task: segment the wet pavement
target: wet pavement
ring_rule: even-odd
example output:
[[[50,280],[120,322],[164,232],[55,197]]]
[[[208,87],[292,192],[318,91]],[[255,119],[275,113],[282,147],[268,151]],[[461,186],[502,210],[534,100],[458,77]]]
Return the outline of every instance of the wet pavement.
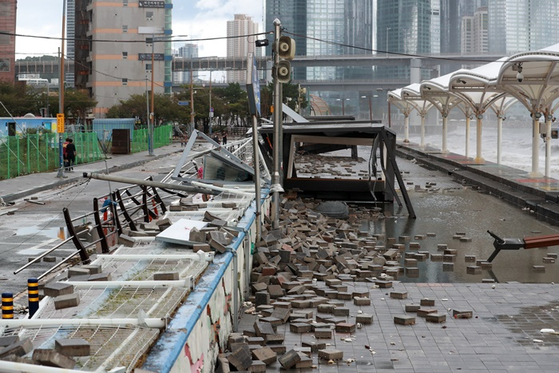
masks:
[[[486,231],[491,230],[503,237],[524,237],[559,233],[557,227],[537,218],[538,205],[553,210],[557,203],[551,200],[555,181],[533,182],[512,171],[494,165],[480,166],[464,161],[462,166],[476,169],[461,169],[453,155],[423,154],[412,148],[411,160],[398,159],[418,219],[408,219],[406,209],[383,204],[384,218],[361,223],[369,232],[396,238],[406,246],[401,261],[407,252],[428,252],[424,260],[417,263],[420,272],[417,277],[400,276],[391,288],[381,289],[369,282],[344,282],[349,290],[368,291],[371,306],[356,306],[352,300],[328,300],[339,308],[349,308],[348,322],[355,322],[357,316],[366,313],[373,315],[372,325],[363,325],[351,333],[334,333],[331,339],[317,340],[312,333],[292,333],[287,323],[277,327],[284,336],[287,349],[301,347],[303,342],[324,342],[326,346],[343,351],[343,358],[330,363],[311,352],[314,369],[306,371],[335,372],[450,372],[466,371],[493,372],[557,372],[559,335],[559,291],[555,283],[559,280],[555,262],[543,263],[544,258],[559,251],[556,247],[501,252],[490,267],[476,274],[468,274],[466,256],[483,261],[493,252],[492,240]],[[22,198],[46,189],[59,187],[64,182],[49,176],[35,175],[0,182],[0,189],[6,200]],[[510,183],[524,185],[521,196],[524,204],[507,202],[506,198],[477,183],[485,177],[488,185],[504,175]],[[424,297],[434,300],[434,309],[447,320],[441,323],[432,322],[404,310],[407,304],[418,304]],[[145,152],[113,160],[112,166],[124,169],[147,161]],[[431,254],[441,254],[440,245],[444,245],[458,252],[452,266],[444,266],[445,262],[431,260]],[[415,325],[398,325],[394,323],[394,316],[415,316]],[[241,320],[239,330],[251,327],[256,316],[248,313]],[[453,318],[453,310],[472,312],[472,319]],[[408,293],[406,299],[391,299],[390,292]],[[168,154],[181,150],[175,145],[157,152]],[[82,166],[89,171],[102,170],[104,164]],[[277,362],[267,367],[267,371],[281,371]],[[327,285],[320,281],[316,286],[324,289]],[[311,309],[314,320],[319,314]],[[487,172],[488,176],[481,175],[480,168]]]
[[[503,284],[395,283],[392,289],[381,289],[365,283],[345,283],[350,291],[367,291],[371,300],[371,306],[355,306],[352,301],[330,300],[334,304],[349,309],[349,316],[343,318],[349,323],[355,323],[356,317],[365,313],[373,315],[373,323],[369,326],[364,324],[352,333],[339,333],[334,329],[332,339],[316,339],[313,333],[292,333],[288,323],[277,326],[278,334],[284,335],[287,348],[299,349],[310,343],[325,343],[325,348],[343,351],[343,358],[333,361],[318,358],[317,353],[311,353],[313,370],[280,370],[279,362],[269,365],[266,371],[375,372],[556,372],[559,361],[558,347],[559,335],[547,332],[542,333],[542,329],[559,330],[558,287],[551,284]],[[430,322],[412,312],[405,312],[406,305],[413,304],[418,305],[425,298],[433,300],[437,314],[446,316],[444,323]],[[244,315],[238,330],[251,329],[256,317],[252,315]],[[396,325],[393,317],[410,316],[415,318],[415,325]],[[472,318],[453,318],[453,310],[472,311]],[[390,292],[407,293],[407,299],[392,299]],[[314,317],[328,317],[311,309],[296,309],[297,312],[315,311]]]
[[[486,230],[490,230],[502,237],[521,238],[559,233],[557,226],[549,224],[550,218],[538,210],[543,206],[552,212],[556,207],[549,192],[558,181],[548,179],[538,182],[528,179],[524,172],[493,164],[479,165],[452,154],[442,155],[433,150],[423,154],[417,147],[400,145],[400,152],[407,160],[397,159],[418,219],[410,219],[404,206],[377,204],[383,213],[363,222],[360,229],[382,238],[387,247],[392,243],[404,244],[399,261],[403,268],[407,257],[416,259],[419,273],[407,276],[404,268],[388,288],[381,288],[372,281],[342,281],[348,292],[366,293],[372,304],[359,306],[353,300],[339,299],[331,293],[341,285],[329,286],[323,281],[307,284],[305,294],[287,295],[277,300],[284,303],[300,299],[314,299],[329,290],[327,303],[338,309],[337,316],[317,311],[319,307],[302,309],[292,308],[291,312],[309,316],[298,323],[311,323],[311,331],[300,333],[288,323],[277,325],[277,333],[284,336],[285,347],[306,353],[311,358],[311,368],[284,370],[278,361],[267,366],[265,371],[372,372],[556,372],[559,361],[559,288],[555,284],[559,279],[554,258],[559,252],[557,246],[526,250],[502,251],[491,264],[483,263],[493,252],[493,240]],[[252,331],[255,320],[268,316],[266,311],[243,314],[238,331]],[[318,348],[342,353],[342,358],[329,360],[319,357],[319,352],[307,349],[318,344]],[[313,329],[330,324],[332,337],[319,339]],[[423,299],[429,299],[435,305],[422,307],[421,313],[405,309],[410,305],[418,306]],[[335,324],[345,322],[356,326],[353,332],[339,332]],[[358,323],[356,319],[364,314],[373,315],[372,325]],[[441,259],[444,249],[454,250],[456,256],[451,259]],[[398,325],[394,318],[413,319],[414,325]],[[437,315],[427,318],[422,314],[432,311]]]

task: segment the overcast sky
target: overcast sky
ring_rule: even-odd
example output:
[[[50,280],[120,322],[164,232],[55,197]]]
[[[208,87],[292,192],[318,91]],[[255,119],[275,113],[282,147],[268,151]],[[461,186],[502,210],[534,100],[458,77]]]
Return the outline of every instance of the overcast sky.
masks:
[[[198,39],[220,37],[226,36],[226,22],[233,19],[235,14],[246,14],[252,17],[253,21],[259,24],[259,30],[262,31],[262,7],[263,0],[175,0],[173,6],[172,23],[173,35],[188,35],[187,39]],[[62,33],[62,14],[63,0],[18,0],[17,34],[60,38]],[[60,40],[48,40],[24,37],[18,37],[16,41],[16,58],[20,59],[29,56],[48,54],[56,55],[61,44]],[[225,40],[208,42],[198,42],[200,56],[226,56],[226,44]],[[179,47],[182,43],[174,47]]]

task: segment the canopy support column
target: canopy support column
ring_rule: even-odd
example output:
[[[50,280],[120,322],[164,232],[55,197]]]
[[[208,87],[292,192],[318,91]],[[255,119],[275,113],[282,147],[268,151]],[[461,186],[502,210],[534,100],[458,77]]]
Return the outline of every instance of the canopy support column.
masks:
[[[448,116],[445,112],[445,114],[443,114],[442,124],[443,128],[442,129],[442,148],[441,150],[443,154],[444,154],[448,153],[447,144],[447,130]]]
[[[503,117],[502,115],[498,115],[497,130],[497,164],[501,164],[502,150],[502,133]]]
[[[405,115],[404,124],[404,143],[409,143],[409,114],[407,114]]]
[[[469,156],[469,146],[470,132],[470,128],[471,120],[469,115],[466,115],[466,120],[465,139],[465,149],[464,154],[466,158]]]
[[[478,113],[477,118],[476,139],[476,154],[475,163],[484,163],[484,160],[482,156],[482,121],[483,115]]]
[[[552,115],[547,115],[546,118],[546,127],[545,142],[546,146],[545,151],[546,152],[545,157],[545,177],[550,177],[550,170],[551,148],[551,129]]]
[[[420,146],[421,148],[425,148],[425,115],[421,115],[421,139]]]
[[[539,117],[540,113],[533,113],[532,118],[533,122],[532,135],[532,167],[530,175],[532,177],[540,177],[541,175],[539,171]]]

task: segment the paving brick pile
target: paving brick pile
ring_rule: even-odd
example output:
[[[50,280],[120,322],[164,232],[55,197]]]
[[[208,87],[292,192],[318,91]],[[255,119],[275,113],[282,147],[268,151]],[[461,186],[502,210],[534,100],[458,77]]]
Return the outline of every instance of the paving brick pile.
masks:
[[[344,356],[344,350],[336,347],[336,339],[351,342],[370,325],[374,323],[371,291],[381,295],[388,290],[390,299],[407,302],[407,292],[394,290],[398,276],[404,272],[413,277],[412,270],[418,273],[417,261],[429,259],[429,253],[419,251],[420,244],[407,237],[386,237],[380,233],[372,235],[362,227],[364,221],[385,218],[380,210],[350,205],[348,219],[334,219],[315,212],[317,203],[297,199],[283,201],[280,228],[266,230],[254,253],[251,277],[252,302],[244,312],[256,316],[254,324],[229,336],[227,352],[220,355],[218,365],[221,372],[234,371],[264,372],[268,369],[291,369],[316,368],[313,357],[317,357],[320,364],[353,364],[354,356]],[[402,316],[394,316],[393,324],[414,325],[417,317],[425,318],[425,322],[444,323],[446,319],[446,310],[439,311],[432,300],[422,299],[420,304],[402,304]],[[439,258],[452,264],[456,253],[444,245]],[[402,254],[407,247],[411,248],[413,256],[406,254],[405,266],[400,265]],[[285,337],[294,334],[301,337],[294,340]],[[462,310],[459,314],[464,317],[472,314]]]

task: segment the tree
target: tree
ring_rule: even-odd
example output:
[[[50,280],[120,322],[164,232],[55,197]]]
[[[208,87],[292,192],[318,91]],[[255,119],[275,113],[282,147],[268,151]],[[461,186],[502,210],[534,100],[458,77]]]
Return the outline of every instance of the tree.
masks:
[[[121,100],[119,105],[116,105],[108,109],[107,117],[118,118],[125,118],[138,117],[142,123],[147,125],[148,121],[148,107],[151,111],[151,97],[146,100],[146,96],[141,94],[130,95],[128,100]],[[187,117],[186,113],[183,107],[179,106],[176,97],[172,97],[164,94],[154,94],[154,107],[156,124],[160,124],[168,122],[184,122]]]
[[[289,83],[283,83],[282,86],[282,102],[288,105],[292,109],[296,111],[298,110],[299,94],[299,86]],[[270,117],[272,114],[271,107],[273,106],[274,86],[272,82],[266,86],[261,89],[261,105],[262,117]],[[304,109],[309,105],[308,101],[304,95],[301,95],[300,107]]]
[[[85,122],[85,118],[86,114],[89,110],[94,108],[98,103],[90,97],[86,91],[82,90],[70,89],[66,89],[64,96],[64,112],[67,117],[79,118],[83,118],[81,122]],[[51,109],[51,113],[53,112]]]
[[[23,84],[14,84],[3,82],[0,85],[0,101],[4,105],[0,105],[0,116],[5,117],[14,116],[22,116],[28,113],[38,114],[40,105],[40,91],[36,89],[29,89]]]

